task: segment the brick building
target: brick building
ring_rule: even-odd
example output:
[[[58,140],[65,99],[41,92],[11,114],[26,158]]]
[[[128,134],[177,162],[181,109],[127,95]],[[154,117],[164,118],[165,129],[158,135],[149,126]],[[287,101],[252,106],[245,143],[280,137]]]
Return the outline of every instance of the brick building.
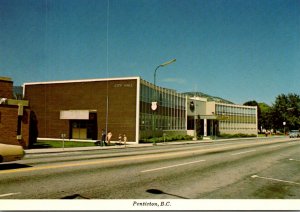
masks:
[[[30,111],[28,108],[28,101],[22,100],[18,100],[14,99],[13,90],[13,81],[9,78],[4,77],[0,77],[0,143],[19,145],[21,145],[25,148],[28,148],[29,144],[29,139],[30,117]]]
[[[136,139],[136,128],[137,122],[136,118],[137,104],[137,79],[130,78],[126,79],[100,80],[84,80],[66,81],[52,82],[30,83],[24,83],[24,89],[25,99],[30,100],[30,107],[38,121],[38,138],[60,138],[62,134],[66,134],[66,137],[70,139],[88,139],[97,140],[101,138],[101,129],[112,131],[114,141],[118,136],[118,134],[126,134],[131,141]]]

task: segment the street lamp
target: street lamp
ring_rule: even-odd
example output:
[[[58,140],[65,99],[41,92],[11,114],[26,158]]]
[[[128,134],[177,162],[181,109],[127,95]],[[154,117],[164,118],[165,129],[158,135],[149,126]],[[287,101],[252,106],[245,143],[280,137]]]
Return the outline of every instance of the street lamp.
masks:
[[[155,113],[154,113],[157,108],[157,102],[156,87],[155,89],[156,85],[156,74],[157,70],[161,67],[164,67],[172,63],[176,62],[176,59],[171,59],[173,60],[168,61],[157,66],[154,72],[154,90],[153,94],[154,93],[152,97],[152,101],[151,108],[153,112],[152,120],[153,132],[155,129]]]
[[[174,60],[171,60],[159,65],[160,66],[157,66],[154,72],[154,85],[156,85],[156,72],[158,69],[158,68],[167,66],[168,65],[172,63],[176,62],[176,59],[172,59]]]

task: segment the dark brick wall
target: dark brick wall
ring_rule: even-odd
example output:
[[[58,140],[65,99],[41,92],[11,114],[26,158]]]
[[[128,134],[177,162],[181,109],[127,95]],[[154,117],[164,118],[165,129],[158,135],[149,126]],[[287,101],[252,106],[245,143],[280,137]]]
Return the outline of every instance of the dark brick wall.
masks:
[[[5,98],[12,99],[13,97],[13,82],[8,80],[2,80],[0,77],[0,98]]]
[[[49,138],[59,138],[62,133],[66,133],[69,138],[69,120],[60,120],[60,110],[97,110],[98,139],[101,139],[101,129],[105,129],[106,113],[106,103],[107,95],[109,100],[108,121],[108,130],[111,130],[113,134],[112,140],[118,140],[118,134],[126,134],[129,141],[135,141],[136,123],[136,99],[137,79],[133,79],[129,80],[116,80],[106,81],[84,82],[54,83],[56,84],[41,84],[25,85],[25,99],[29,100],[30,104],[30,108],[36,115],[38,122],[38,137]]]
[[[30,123],[29,116],[30,110],[26,109],[24,109],[24,114],[22,120],[22,126],[21,130],[22,136],[22,140],[17,140],[17,136],[18,114],[18,106],[17,106],[0,105],[0,143],[19,145],[21,144],[24,148],[27,148],[29,144],[29,121]]]

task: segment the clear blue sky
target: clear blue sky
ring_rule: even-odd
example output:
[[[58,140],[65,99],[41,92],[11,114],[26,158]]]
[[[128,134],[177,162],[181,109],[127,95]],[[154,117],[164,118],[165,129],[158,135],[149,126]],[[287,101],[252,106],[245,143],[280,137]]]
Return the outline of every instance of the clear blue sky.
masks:
[[[157,73],[157,84],[180,92],[197,90],[212,95],[218,96],[240,104],[250,100],[271,104],[279,94],[295,93],[300,95],[300,0],[147,0],[0,0],[0,76],[7,76],[13,78],[15,86],[27,82],[133,76],[139,76],[148,81],[153,82],[153,73],[156,66],[175,57],[176,63],[160,68]]]

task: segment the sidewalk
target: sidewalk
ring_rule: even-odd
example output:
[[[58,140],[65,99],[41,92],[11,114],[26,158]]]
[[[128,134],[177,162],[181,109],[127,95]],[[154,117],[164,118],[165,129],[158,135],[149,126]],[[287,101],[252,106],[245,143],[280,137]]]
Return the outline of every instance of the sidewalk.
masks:
[[[26,155],[27,154],[37,154],[58,153],[69,152],[84,151],[99,150],[118,149],[125,149],[125,145],[117,145],[113,146],[105,146],[101,147],[101,146],[81,147],[60,148],[51,148],[33,149],[29,149],[25,150]],[[156,143],[157,146],[170,145],[180,145],[185,144],[204,143],[209,143],[213,141],[214,140],[198,140],[196,141],[188,141],[170,142],[160,143]],[[135,148],[150,147],[154,145],[151,143],[143,143],[141,144],[128,144],[127,143],[126,148]]]

